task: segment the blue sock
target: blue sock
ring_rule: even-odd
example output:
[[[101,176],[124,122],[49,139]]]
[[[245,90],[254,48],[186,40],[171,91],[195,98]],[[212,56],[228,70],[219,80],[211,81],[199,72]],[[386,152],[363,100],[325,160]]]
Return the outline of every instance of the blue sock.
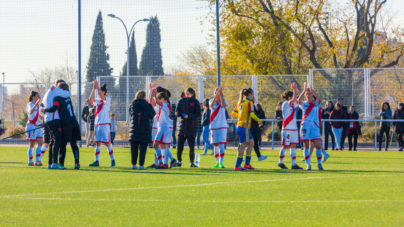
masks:
[[[162,153],[160,147],[155,150],[157,156],[158,164],[159,164],[163,162],[162,157]]]
[[[305,160],[307,165],[310,165],[310,153],[309,148],[305,148],[304,151]]]
[[[251,153],[250,155],[246,155],[245,165],[250,165],[251,157]]]
[[[243,160],[243,156],[238,156],[236,162],[236,166],[235,167],[237,168],[241,166]]]

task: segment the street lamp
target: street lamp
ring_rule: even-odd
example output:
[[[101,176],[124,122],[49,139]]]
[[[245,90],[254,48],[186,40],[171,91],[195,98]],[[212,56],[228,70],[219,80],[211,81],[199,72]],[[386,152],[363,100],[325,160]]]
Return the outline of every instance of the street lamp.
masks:
[[[108,14],[109,17],[114,18],[115,18],[121,21],[124,26],[126,32],[127,40],[127,74],[126,83],[127,81],[126,88],[126,102],[128,106],[129,104],[129,80],[130,62],[130,50],[129,48],[130,36],[135,25],[139,22],[143,21],[145,22],[150,20],[146,18],[141,20],[136,21],[133,25],[129,33],[125,24],[121,19],[113,14]],[[129,113],[130,112],[126,111],[126,121],[128,124],[129,120]]]

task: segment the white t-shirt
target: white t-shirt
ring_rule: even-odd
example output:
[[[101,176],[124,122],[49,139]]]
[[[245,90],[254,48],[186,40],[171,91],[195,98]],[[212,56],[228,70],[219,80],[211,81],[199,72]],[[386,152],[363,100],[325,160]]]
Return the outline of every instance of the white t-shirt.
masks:
[[[39,106],[36,106],[36,108],[35,108],[33,113],[31,115],[29,112],[35,105],[34,102],[29,102],[31,103],[28,103],[26,110],[26,112],[28,116],[28,123],[30,123],[37,126],[37,124],[39,120]]]
[[[209,127],[210,130],[227,129],[228,127],[226,112],[226,108],[221,106],[221,103],[215,102],[213,107],[211,110],[210,122]],[[214,100],[210,100],[209,103],[209,107],[211,104]],[[224,101],[227,107],[227,100],[224,100]]]
[[[321,103],[319,103],[315,100],[314,100],[310,103],[306,102],[308,101],[304,101],[302,102],[303,112],[302,121],[301,123],[302,125],[307,122],[311,122],[315,123],[318,127],[320,125],[321,113]]]
[[[102,100],[101,98],[96,98],[93,104],[95,107],[96,105],[95,121],[95,125],[111,125],[111,122],[109,114],[111,105],[111,99],[110,97],[106,97],[105,96],[106,100]]]
[[[159,127],[162,125],[166,125],[170,127],[174,126],[173,125],[173,121],[170,116],[171,112],[171,107],[169,103],[164,102],[163,101],[162,106],[159,106],[159,110],[157,116],[158,114],[157,122],[157,126]]]
[[[282,104],[282,109],[283,121],[282,130],[295,131],[297,131],[298,130],[296,120],[298,104],[299,103],[295,102],[292,104],[291,101],[287,101]]]

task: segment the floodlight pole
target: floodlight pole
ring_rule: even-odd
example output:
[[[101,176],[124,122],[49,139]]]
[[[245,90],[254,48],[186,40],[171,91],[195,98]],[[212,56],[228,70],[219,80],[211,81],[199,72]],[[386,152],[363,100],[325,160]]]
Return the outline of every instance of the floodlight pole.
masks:
[[[81,0],[78,0],[78,75],[77,73],[78,79],[78,113],[80,133],[80,137],[81,139],[82,122],[81,111],[82,106],[81,99]],[[79,146],[82,147],[82,140],[79,141]]]
[[[219,22],[219,0],[216,0],[216,23],[217,47],[217,79],[218,87],[220,87],[221,83],[220,62],[220,39]]]
[[[129,80],[130,72],[129,74],[130,68],[130,49],[129,45],[130,41],[130,36],[134,27],[138,22],[143,21],[149,21],[149,19],[144,19],[136,21],[133,25],[129,33],[125,24],[121,19],[113,14],[108,14],[109,17],[114,18],[115,18],[121,21],[124,26],[126,32],[127,40],[127,66],[126,71],[127,69],[126,88],[126,104],[129,105]],[[130,122],[129,121],[129,111],[126,110],[126,123]]]

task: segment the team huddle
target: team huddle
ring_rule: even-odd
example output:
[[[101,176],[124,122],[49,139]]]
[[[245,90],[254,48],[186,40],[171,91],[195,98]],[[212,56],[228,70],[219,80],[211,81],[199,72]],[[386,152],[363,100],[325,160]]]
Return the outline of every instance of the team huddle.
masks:
[[[28,151],[28,166],[42,166],[41,160],[49,146],[49,152],[48,169],[65,169],[66,145],[70,143],[75,161],[75,170],[80,168],[78,143],[81,139],[81,130],[75,116],[68,84],[59,79],[52,88],[47,91],[43,99],[38,92],[31,91],[27,107],[28,121],[26,128],[27,139],[30,143]],[[282,140],[278,166],[283,169],[288,169],[283,162],[286,151],[289,147],[292,164],[291,169],[303,169],[296,164],[296,146],[300,139],[304,144],[304,159],[307,165],[306,170],[311,170],[311,157],[310,148],[316,148],[317,165],[319,170],[323,170],[322,163],[331,157],[321,149],[320,127],[321,123],[321,100],[317,93],[308,84],[304,83],[304,90],[301,94],[296,84],[291,84],[291,90],[283,92],[282,96],[286,101],[282,104],[283,115]],[[195,158],[193,146],[196,140],[188,135],[185,128],[179,130],[177,156],[178,160],[174,158],[170,150],[173,127],[171,95],[168,89],[156,86],[156,84],[150,84],[149,99],[146,99],[145,91],[139,91],[129,111],[134,111],[146,105],[150,107],[152,113],[147,115],[153,122],[149,129],[148,137],[151,136],[155,153],[155,161],[151,168],[166,169],[173,167],[181,167],[183,146],[186,140],[190,146],[190,167],[199,167],[193,163]],[[254,140],[250,130],[252,119],[262,125],[261,119],[254,114],[254,94],[252,88],[240,90],[239,99],[231,114],[237,119],[236,129],[239,140],[238,153],[234,170],[253,170],[251,163],[251,155],[254,144]],[[99,161],[102,143],[107,147],[112,167],[116,165],[110,135],[110,129],[111,121],[109,115],[111,104],[111,98],[107,96],[107,89],[105,83],[101,88],[95,79],[89,100],[95,107],[95,161],[88,166],[95,167],[100,166]],[[214,99],[209,101],[210,112],[209,127],[211,131],[210,142],[213,146],[213,150],[216,162],[215,168],[225,168],[223,163],[227,141],[228,117],[226,109],[228,102],[224,98],[221,86],[214,91]],[[195,108],[195,113],[200,114],[199,103],[194,103],[195,92],[191,87],[185,90],[184,100],[181,100],[174,111],[185,125],[192,124],[194,127],[196,115],[189,111],[188,107]],[[136,165],[137,151],[139,145],[144,159],[147,145],[131,141],[132,163]],[[299,138],[296,120],[296,110],[299,106],[303,111],[303,115],[300,132],[302,138]],[[138,119],[137,127],[149,127],[144,122],[140,122],[142,112],[135,115],[131,113],[132,123]],[[36,151],[36,161],[33,160],[35,144],[37,144]],[[144,169],[142,160],[139,169]],[[133,160],[135,146],[135,162]],[[133,164],[132,169],[138,168]],[[41,120],[45,124],[38,124]],[[40,128],[44,127],[44,134]],[[131,134],[137,133],[132,130]],[[97,98],[93,97],[97,94]]]

